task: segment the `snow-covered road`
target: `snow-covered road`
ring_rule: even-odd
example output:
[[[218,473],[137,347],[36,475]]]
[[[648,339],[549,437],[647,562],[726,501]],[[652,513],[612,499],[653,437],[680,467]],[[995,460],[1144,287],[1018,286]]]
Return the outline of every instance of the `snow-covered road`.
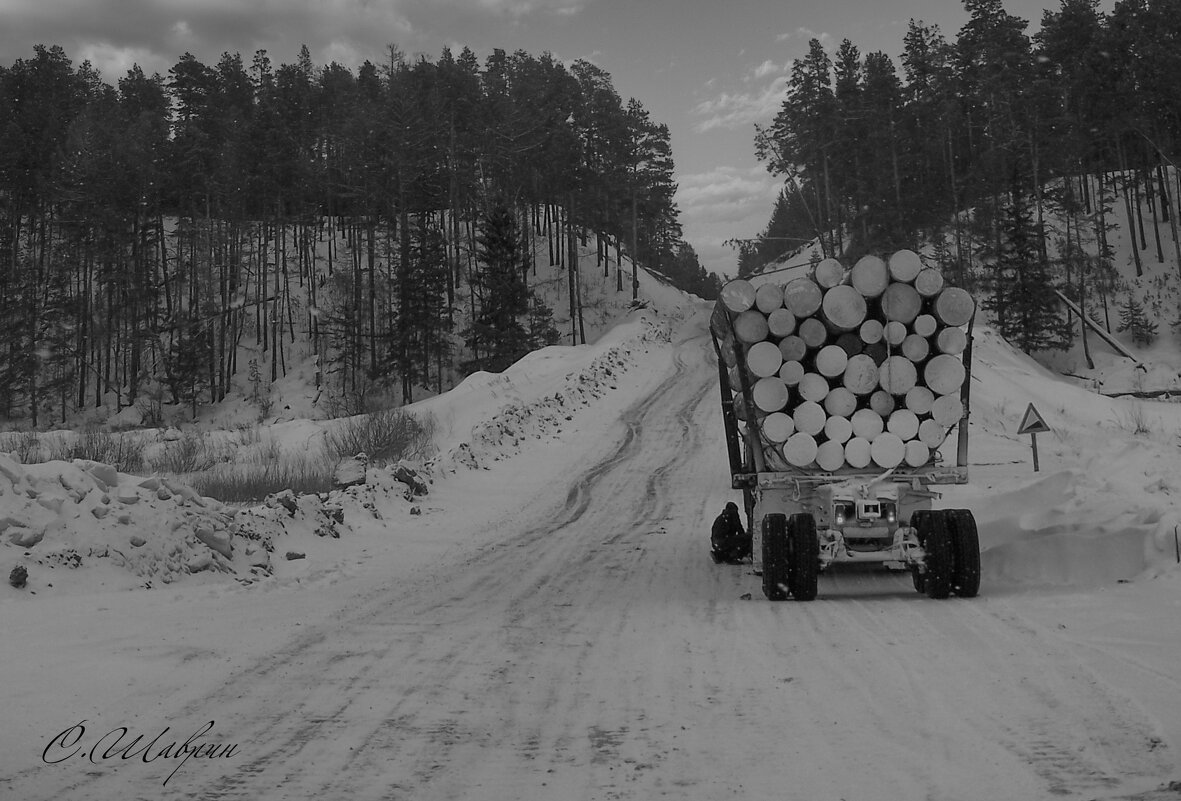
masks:
[[[168,655],[173,671],[151,671],[146,687],[127,682],[74,715],[90,720],[81,747],[121,724],[150,738],[165,724],[175,727],[160,745],[216,720],[207,740],[237,745],[230,758],[192,758],[164,785],[179,759],[90,759],[59,741],[51,753],[63,761],[47,765],[42,758],[60,716],[45,715],[44,738],[0,762],[1,794],[20,799],[602,799],[989,799],[1178,797],[1158,787],[1176,777],[1175,733],[1147,703],[1181,688],[1167,658],[1139,657],[1141,670],[1156,677],[1120,685],[1117,648],[1098,649],[1098,634],[1080,629],[1059,596],[994,595],[934,602],[912,591],[908,578],[864,571],[824,576],[815,603],[766,603],[748,567],[714,565],[707,557],[707,524],[731,493],[727,479],[711,349],[699,316],[664,350],[665,359],[645,361],[644,389],[607,430],[574,432],[577,448],[557,458],[546,476],[498,467],[499,487],[514,503],[488,501],[489,517],[423,517],[428,525],[468,525],[430,562],[400,566],[397,552],[375,556],[315,604],[303,593],[246,591],[162,600],[164,614],[193,616],[193,653]],[[241,604],[254,605],[240,623],[249,628],[280,608],[300,622],[268,633],[243,651],[218,650],[208,621]],[[99,661],[138,647],[131,622],[124,634],[95,642]]]

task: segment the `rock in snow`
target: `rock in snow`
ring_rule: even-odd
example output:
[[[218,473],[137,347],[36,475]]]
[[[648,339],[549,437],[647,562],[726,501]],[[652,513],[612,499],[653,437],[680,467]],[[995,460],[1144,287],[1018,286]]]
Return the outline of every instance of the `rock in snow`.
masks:
[[[105,464],[90,462],[86,462],[87,470],[92,476],[103,484],[108,488],[116,487],[118,484],[118,472],[114,467]]]
[[[392,471],[393,478],[407,486],[410,490],[411,494],[417,496],[426,495],[428,492],[428,485],[418,476],[420,475],[403,462],[400,462]]]
[[[224,531],[218,532],[211,529],[205,526],[197,526],[195,534],[197,539],[212,549],[228,559],[232,559],[233,555],[232,538],[229,532]]]
[[[337,466],[334,476],[334,483],[336,487],[342,488],[365,483],[366,479],[367,455],[363,453],[352,458],[346,459]]]
[[[36,530],[23,527],[15,527],[9,533],[9,541],[18,547],[27,548],[32,547],[41,542],[44,537],[45,533],[44,529]]]

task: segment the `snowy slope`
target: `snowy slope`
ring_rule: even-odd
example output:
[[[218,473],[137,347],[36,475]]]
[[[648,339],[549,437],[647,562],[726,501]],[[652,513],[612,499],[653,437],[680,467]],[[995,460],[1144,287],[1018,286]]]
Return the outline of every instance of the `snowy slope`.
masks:
[[[978,327],[971,425],[972,484],[949,489],[938,505],[972,508],[980,521],[986,574],[980,599],[934,602],[915,594],[906,579],[862,571],[825,576],[814,604],[768,604],[745,568],[715,566],[705,556],[709,520],[731,498],[705,307],[688,316],[640,313],[592,346],[541,350],[499,376],[479,375],[424,405],[441,423],[429,494],[415,497],[385,472],[368,485],[290,510],[276,502],[255,510],[272,545],[270,574],[250,572],[247,537],[234,534],[227,570],[175,571],[172,583],[139,590],[144,576],[94,552],[73,570],[43,556],[63,542],[78,552],[137,537],[165,554],[172,520],[195,555],[196,526],[225,523],[226,509],[170,487],[166,501],[135,477],[119,476],[104,489],[87,483],[99,466],[0,464],[0,513],[45,536],[32,547],[0,546],[0,568],[29,565],[28,588],[0,587],[4,725],[0,730],[0,784],[6,797],[33,799],[178,798],[863,798],[1176,798],[1181,742],[1181,579],[1171,539],[1181,516],[1181,407],[1100,397],[1061,379]],[[181,760],[159,750],[212,722],[201,741],[238,745],[233,755]],[[1039,437],[1041,472],[1032,473],[1028,439],[1014,433],[1031,401],[1055,431]],[[153,751],[131,757],[103,735],[123,726],[149,740],[168,726]],[[127,520],[102,529],[85,518],[104,491]],[[308,440],[310,422],[275,428],[293,447]],[[315,526],[339,508],[334,535],[316,536]]]

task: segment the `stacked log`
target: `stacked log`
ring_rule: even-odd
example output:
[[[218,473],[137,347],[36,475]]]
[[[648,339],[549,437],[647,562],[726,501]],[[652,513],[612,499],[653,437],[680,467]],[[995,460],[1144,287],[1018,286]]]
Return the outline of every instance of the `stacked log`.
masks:
[[[723,286],[714,320],[725,317],[725,324],[713,326],[735,356],[723,354],[740,419],[772,469],[802,468],[831,472],[871,468],[922,467],[931,463],[950,430],[964,418],[961,394],[966,375],[963,356],[968,341],[964,329],[975,312],[975,302],[965,290],[947,284],[939,270],[925,265],[915,252],[903,249],[887,257],[865,256],[849,269],[833,258],[820,261],[810,275],[786,283],[754,285],[741,278]]]

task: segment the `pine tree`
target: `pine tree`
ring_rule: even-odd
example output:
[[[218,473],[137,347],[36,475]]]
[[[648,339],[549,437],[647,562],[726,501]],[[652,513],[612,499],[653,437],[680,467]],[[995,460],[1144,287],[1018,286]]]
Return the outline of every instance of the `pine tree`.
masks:
[[[153,382],[171,385],[174,403],[219,400],[247,368],[243,348],[258,348],[255,375],[277,377],[296,337],[305,331],[340,397],[353,398],[386,375],[402,372],[403,387],[442,386],[454,371],[449,324],[460,314],[471,314],[478,358],[490,353],[502,365],[551,339],[552,313],[528,295],[523,247],[513,272],[485,263],[475,272],[480,210],[500,196],[519,222],[540,229],[542,208],[553,260],[569,263],[570,241],[610,243],[655,270],[683,267],[679,280],[691,288],[709,280],[699,265],[677,263],[681,240],[669,133],[633,99],[624,106],[605,70],[583,62],[572,72],[552,55],[495,52],[485,71],[469,49],[455,57],[403,59],[397,51],[354,72],[335,63],[318,70],[304,47],[293,64],[275,64],[264,50],[247,59],[229,52],[209,67],[186,52],[161,79],[134,67],[113,91],[87,63],[75,68],[60,48],[35,47],[36,58],[0,68],[0,334],[0,413],[29,417],[105,402],[106,394],[128,403]],[[474,279],[473,309],[458,307],[456,287],[466,273]],[[427,263],[442,272],[446,309],[425,312],[436,299],[438,275],[417,275]],[[413,239],[420,216],[442,235],[422,249]],[[599,247],[600,265],[607,270],[606,247]],[[562,223],[550,224],[559,205]]]

